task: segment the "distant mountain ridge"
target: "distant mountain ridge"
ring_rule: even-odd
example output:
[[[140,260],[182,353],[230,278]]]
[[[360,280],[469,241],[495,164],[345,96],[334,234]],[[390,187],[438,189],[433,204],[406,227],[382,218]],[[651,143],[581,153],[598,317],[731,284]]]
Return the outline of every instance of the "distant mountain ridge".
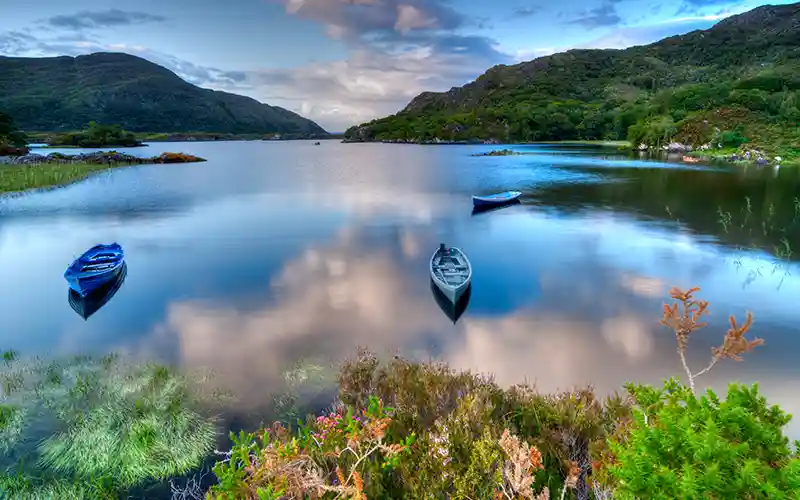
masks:
[[[139,57],[122,53],[101,52],[77,57],[64,56],[43,58],[0,57],[0,109],[12,116],[19,127],[27,131],[63,131],[84,129],[89,121],[119,125],[128,130],[138,132],[202,132],[244,134],[280,134],[305,137],[324,137],[328,133],[316,123],[284,108],[268,105],[248,97],[198,87],[185,81],[168,69]]]
[[[800,88],[800,3],[782,5],[767,5],[722,20],[709,29],[667,38],[652,44],[624,49],[576,49],[513,65],[496,65],[472,82],[445,92],[422,92],[398,113],[347,129],[346,138],[352,141],[409,141],[494,139],[503,141],[577,139],[625,139],[630,126],[655,114],[672,114],[671,119],[678,123],[692,113],[728,106],[743,107],[755,113],[768,112],[769,106],[783,107],[788,118],[800,104],[794,95],[771,96],[766,94],[786,91],[791,94]],[[779,104],[769,101],[781,98]]]

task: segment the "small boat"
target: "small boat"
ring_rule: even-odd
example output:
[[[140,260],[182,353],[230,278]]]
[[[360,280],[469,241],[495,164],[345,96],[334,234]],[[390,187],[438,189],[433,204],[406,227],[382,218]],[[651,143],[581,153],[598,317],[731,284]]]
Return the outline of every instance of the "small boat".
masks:
[[[102,244],[96,245],[88,250],[74,261],[64,272],[64,276],[70,287],[82,297],[86,296],[103,285],[114,279],[124,263],[124,253],[122,247],[116,243],[108,245]]]
[[[68,291],[68,301],[72,309],[85,320],[86,320],[109,302],[121,287],[127,275],[127,265],[124,261],[118,272],[114,273],[114,277],[85,296],[82,296],[71,288]]]
[[[510,203],[518,199],[522,193],[518,191],[509,191],[505,192],[482,196],[472,196],[473,206],[478,207],[496,206]]]
[[[472,276],[472,271],[470,262],[464,252],[457,248],[452,247],[447,249],[443,242],[430,259],[430,271],[431,277],[434,283],[447,299],[453,303],[457,303],[459,299],[464,293],[470,285]]]
[[[471,285],[467,287],[464,293],[456,303],[450,302],[438,288],[433,280],[431,280],[430,287],[436,303],[445,315],[455,324],[467,309],[471,295]]]

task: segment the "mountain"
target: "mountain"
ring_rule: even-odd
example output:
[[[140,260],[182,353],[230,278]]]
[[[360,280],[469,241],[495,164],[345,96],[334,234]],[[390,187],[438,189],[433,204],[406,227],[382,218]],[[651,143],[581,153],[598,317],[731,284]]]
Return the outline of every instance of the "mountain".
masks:
[[[346,136],[349,141],[387,140],[391,141],[470,140],[528,141],[572,139],[631,139],[655,143],[678,136],[689,142],[710,140],[716,129],[707,122],[739,134],[768,135],[800,120],[800,3],[776,6],[768,5],[720,21],[710,29],[667,38],[656,43],[619,50],[573,50],[514,65],[497,65],[467,85],[444,92],[423,92],[397,114],[347,129]],[[751,121],[765,126],[745,131]]]
[[[89,121],[121,125],[124,129],[137,132],[202,132],[248,134],[268,134],[277,133],[302,136],[323,136],[327,134],[319,125],[286,109],[261,103],[251,98],[224,92],[200,88],[183,80],[170,70],[138,57],[121,53],[95,53],[76,57],[23,58],[19,57],[0,57],[0,110],[10,114],[20,128],[27,131],[63,131],[84,129]]]

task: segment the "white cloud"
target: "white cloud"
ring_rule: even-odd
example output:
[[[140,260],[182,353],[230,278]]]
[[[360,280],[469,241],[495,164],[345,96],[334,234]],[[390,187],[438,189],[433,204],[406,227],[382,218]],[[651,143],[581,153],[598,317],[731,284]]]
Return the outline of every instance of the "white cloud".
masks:
[[[288,70],[265,69],[248,73],[245,83],[250,88],[241,90],[257,99],[294,110],[316,121],[327,130],[343,130],[352,125],[397,112],[422,91],[443,91],[455,86],[462,85],[481,74],[488,66],[484,60],[475,60],[468,55],[435,53],[430,47],[423,47],[395,55],[363,49],[354,51],[348,60],[309,64]]]

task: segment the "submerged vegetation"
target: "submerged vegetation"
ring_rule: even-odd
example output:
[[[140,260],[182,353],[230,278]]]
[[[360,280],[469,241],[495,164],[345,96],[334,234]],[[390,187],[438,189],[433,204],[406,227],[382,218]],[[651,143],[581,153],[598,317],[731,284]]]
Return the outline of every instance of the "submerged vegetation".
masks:
[[[3,453],[4,474],[0,478],[0,493],[5,498],[117,498],[120,491],[151,481],[163,480],[196,468],[212,449],[217,430],[212,420],[202,417],[197,409],[201,398],[188,379],[157,365],[129,365],[113,355],[98,359],[81,357],[63,362],[46,363],[39,360],[19,360],[14,352],[7,352],[0,378],[3,384],[2,409],[0,413],[0,449]]]

